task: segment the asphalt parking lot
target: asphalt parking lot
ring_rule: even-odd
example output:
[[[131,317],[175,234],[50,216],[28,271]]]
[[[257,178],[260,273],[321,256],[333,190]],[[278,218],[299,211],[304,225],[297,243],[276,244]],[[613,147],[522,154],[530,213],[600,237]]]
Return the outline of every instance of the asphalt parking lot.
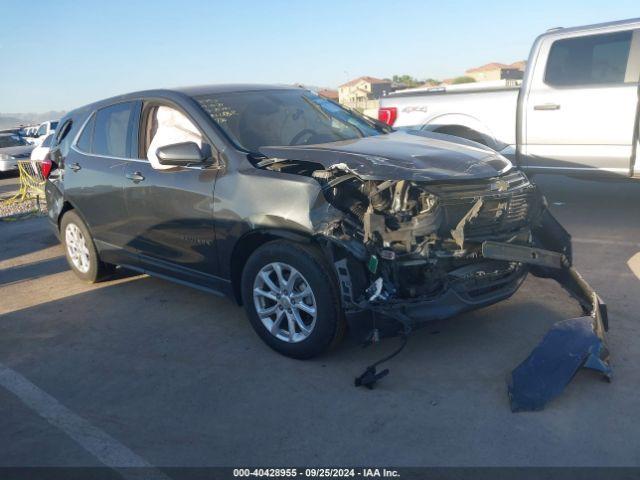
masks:
[[[11,192],[18,190],[18,177],[17,172],[13,172],[0,172],[0,197]]]
[[[228,300],[146,276],[125,276],[94,286],[82,284],[67,268],[62,250],[42,218],[0,223],[0,371],[5,387],[0,386],[0,466],[101,465],[95,444],[125,452],[123,463],[136,458],[156,466],[261,465],[530,466],[640,466],[640,427],[635,419],[640,406],[640,183],[595,183],[563,178],[539,177],[539,181],[556,216],[574,236],[575,265],[608,303],[610,314],[609,342],[615,378],[609,385],[595,373],[581,370],[565,392],[542,412],[512,414],[509,408],[504,377],[526,356],[555,321],[580,315],[578,307],[554,282],[529,277],[516,296],[500,304],[426,327],[412,336],[405,351],[387,365],[392,371],[373,392],[352,387],[354,377],[367,365],[395,347],[397,339],[366,350],[348,340],[330,354],[312,361],[294,361],[272,352],[255,336],[241,309]],[[67,435],[64,427],[79,421],[87,434]],[[21,390],[32,402],[26,401],[11,388]]]

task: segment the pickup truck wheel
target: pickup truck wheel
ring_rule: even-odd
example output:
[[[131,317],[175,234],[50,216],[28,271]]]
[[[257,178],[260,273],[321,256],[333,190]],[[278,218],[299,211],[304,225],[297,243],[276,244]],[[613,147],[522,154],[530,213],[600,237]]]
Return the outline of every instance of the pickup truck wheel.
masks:
[[[324,352],[341,339],[346,328],[336,282],[327,262],[317,247],[284,241],[273,241],[262,246],[253,253],[247,262],[243,271],[241,284],[243,303],[252,326],[262,340],[279,353],[290,357],[302,359],[314,357]]]
[[[60,226],[60,235],[65,251],[67,261],[73,272],[81,279],[90,283],[95,283],[113,271],[114,267],[101,261],[89,231],[82,219],[72,210],[64,214]]]

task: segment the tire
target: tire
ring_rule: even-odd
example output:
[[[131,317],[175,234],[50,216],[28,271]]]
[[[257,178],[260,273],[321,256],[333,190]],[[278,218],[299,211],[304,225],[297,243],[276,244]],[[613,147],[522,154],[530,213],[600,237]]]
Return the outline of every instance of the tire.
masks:
[[[346,327],[337,283],[330,266],[318,247],[278,240],[267,243],[256,250],[249,258],[242,272],[241,289],[244,308],[254,329],[264,342],[276,351],[286,356],[299,359],[307,359],[320,355],[339,342],[342,338]],[[257,290],[271,294],[275,291],[280,291],[280,299],[270,298],[254,292]],[[264,279],[266,275],[277,290],[272,290]],[[264,312],[274,310],[272,314],[259,316],[258,308]],[[305,295],[307,285],[311,294]],[[283,284],[282,280],[286,280],[284,288],[279,288]],[[299,319],[307,330],[301,329],[301,324]],[[310,314],[315,310],[315,317]],[[292,335],[291,325],[295,331]],[[281,276],[277,275],[280,268]]]
[[[87,227],[81,218],[72,209],[64,214],[60,224],[60,237],[64,248],[67,261],[75,275],[81,279],[89,283],[96,283],[113,272],[114,266],[101,261],[90,233]]]

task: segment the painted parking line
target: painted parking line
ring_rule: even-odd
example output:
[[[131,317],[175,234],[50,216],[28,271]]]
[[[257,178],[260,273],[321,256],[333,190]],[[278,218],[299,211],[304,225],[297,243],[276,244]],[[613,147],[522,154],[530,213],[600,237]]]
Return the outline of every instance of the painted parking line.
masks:
[[[629,268],[638,279],[640,279],[640,252],[638,252],[627,261],[627,265]]]
[[[51,424],[61,430],[87,451],[105,465],[118,471],[124,478],[131,479],[145,478],[150,479],[169,480],[167,476],[105,432],[96,427],[71,411],[46,392],[39,388],[22,375],[0,363],[0,385],[20,399],[23,403]]]

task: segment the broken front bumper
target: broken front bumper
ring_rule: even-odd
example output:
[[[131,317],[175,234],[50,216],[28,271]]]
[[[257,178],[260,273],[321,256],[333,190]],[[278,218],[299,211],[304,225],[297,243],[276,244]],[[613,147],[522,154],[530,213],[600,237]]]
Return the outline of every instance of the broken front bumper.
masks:
[[[383,323],[374,322],[386,318],[395,320],[395,332],[381,330],[382,334],[400,333],[405,335],[415,326],[426,321],[446,318],[459,313],[495,303],[512,295],[518,288],[528,271],[537,276],[555,280],[579,303],[583,311],[583,316],[555,323],[539,344],[523,362],[511,372],[508,381],[508,390],[512,412],[542,410],[547,402],[559,395],[581,367],[600,371],[608,381],[612,374],[605,334],[608,329],[608,318],[606,305],[594,290],[572,266],[571,240],[569,234],[545,208],[532,232],[535,247],[487,241],[482,244],[482,255],[484,259],[512,262],[522,265],[500,285],[485,290],[489,293],[471,299],[467,292],[451,288],[435,300],[413,302],[401,301],[370,305],[368,310],[351,313],[351,327],[355,323],[353,315],[373,315],[375,332],[382,327]],[[366,373],[376,380],[374,367],[369,367]],[[371,318],[358,323],[370,325]],[[365,384],[361,376],[356,384]]]
[[[556,322],[538,345],[524,361],[512,371],[508,379],[508,390],[512,412],[540,410],[552,399],[560,394],[581,367],[600,371],[606,380],[611,380],[612,372],[609,362],[609,353],[606,343],[605,334],[609,325],[606,305],[594,290],[572,266],[570,236],[546,209],[534,231],[534,237],[541,248],[533,248],[490,242],[483,243],[483,256],[496,259],[517,261],[529,264],[531,273],[537,276],[554,279],[580,304],[584,315],[580,317]]]
[[[345,312],[350,330],[355,338],[364,339],[371,332],[372,328],[376,329],[382,337],[394,335],[418,328],[431,321],[447,319],[456,315],[488,306],[497,303],[510,297],[516,292],[526,277],[528,269],[525,265],[495,279],[486,279],[479,283],[465,282],[461,281],[450,286],[443,292],[432,298],[411,300],[399,299],[363,305],[364,308]]]

